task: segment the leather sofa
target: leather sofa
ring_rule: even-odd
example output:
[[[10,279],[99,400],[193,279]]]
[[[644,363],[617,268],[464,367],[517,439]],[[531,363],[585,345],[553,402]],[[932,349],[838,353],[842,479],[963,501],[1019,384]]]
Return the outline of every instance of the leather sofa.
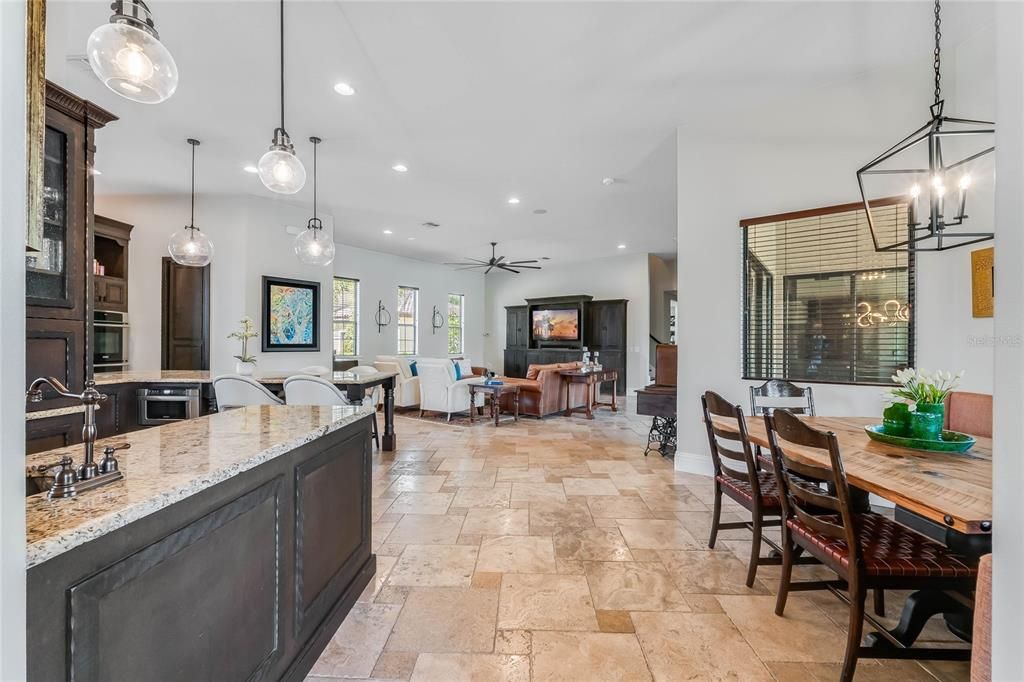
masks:
[[[529,365],[525,378],[499,377],[502,382],[520,385],[519,406],[520,414],[540,417],[564,411],[566,406],[563,384],[559,371],[565,369],[574,369],[582,366],[581,362]],[[582,384],[571,384],[570,389],[570,399],[573,407],[583,407],[587,402],[587,387]],[[513,409],[512,396],[505,395],[501,398],[502,411],[509,411]]]

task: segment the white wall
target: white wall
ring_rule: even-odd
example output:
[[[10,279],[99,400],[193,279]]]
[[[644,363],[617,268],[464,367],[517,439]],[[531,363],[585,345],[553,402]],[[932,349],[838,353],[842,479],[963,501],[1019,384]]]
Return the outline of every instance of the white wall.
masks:
[[[710,471],[705,432],[700,422],[699,394],[709,388],[746,405],[749,383],[740,380],[741,372],[741,231],[737,224],[742,218],[849,202],[858,200],[855,170],[928,118],[924,87],[919,98],[908,94],[907,84],[921,81],[920,64],[906,70],[868,75],[855,83],[812,93],[783,107],[766,107],[759,117],[739,116],[733,121],[723,119],[720,130],[679,128],[678,135],[678,186],[679,398],[679,452],[676,468]],[[944,253],[919,256],[917,299],[917,365],[933,369],[966,370],[964,389],[991,393],[993,377],[993,348],[971,338],[992,336],[992,321],[971,318],[969,248]],[[992,111],[994,89],[975,65],[992,62],[991,44],[981,40],[962,51],[972,53],[961,60],[972,69],[965,75],[944,78],[944,91],[953,103],[955,83],[973,77],[972,98],[954,109],[958,114],[981,117]],[[826,415],[880,415],[881,388],[818,384],[814,386],[817,411]]]
[[[310,365],[331,366],[330,312],[332,269],[302,264],[295,256],[292,245],[294,237],[285,231],[285,225],[305,226],[310,209],[278,200],[247,196],[201,196],[197,196],[196,225],[210,236],[215,248],[211,269],[211,371],[216,373],[234,372],[235,356],[239,351],[238,341],[226,338],[245,314],[259,324],[261,316],[261,276],[266,275],[316,281],[321,283],[320,352],[261,353],[258,338],[250,342],[250,352],[257,357],[257,373],[296,369]],[[130,362],[134,370],[160,369],[161,299],[161,263],[169,236],[189,221],[189,197],[185,195],[142,196],[136,195],[97,195],[96,213],[135,225],[129,248],[129,282]],[[333,224],[330,216],[322,216],[324,230],[333,235]]]
[[[0,680],[21,680],[25,678],[26,654],[26,604],[24,479],[16,462],[25,450],[25,399],[23,390],[25,377],[25,262],[24,258],[26,177],[25,40],[25,2],[0,2],[0,92],[0,129],[5,130],[0,171],[0,236],[5,246],[0,252],[0,451],[6,464],[0,470]]]
[[[1024,484],[1024,422],[1021,418],[1021,409],[1024,404],[1024,262],[1024,237],[1020,229],[1024,200],[1021,189],[1024,184],[1024,5],[1006,2],[998,7],[997,55],[996,66],[998,89],[997,101],[998,143],[996,153],[998,173],[996,215],[999,224],[996,240],[996,339],[1000,341],[995,347],[996,374],[994,398],[994,453],[993,457],[994,529],[993,661],[992,680],[1024,680],[1024,650],[1021,646],[1021,633],[1024,629],[1024,589],[1019,578],[1024,559],[1024,529],[1019,494]]]
[[[338,244],[333,272],[338,276],[360,279],[359,354],[363,364],[370,364],[377,355],[395,355],[397,348],[397,290],[399,285],[419,287],[418,352],[419,357],[447,357],[447,326],[433,333],[431,322],[432,309],[435,305],[447,321],[447,297],[449,293],[465,295],[465,309],[464,356],[478,365],[483,364],[484,354],[485,299],[483,274],[457,271],[450,267],[347,246]],[[392,318],[392,324],[379,332],[375,323],[378,301],[382,301]]]
[[[485,353],[488,367],[499,369],[503,366],[506,330],[505,306],[524,305],[526,298],[582,294],[591,295],[596,299],[627,299],[627,341],[629,348],[627,355],[627,389],[637,388],[647,385],[649,317],[649,296],[648,256],[645,252],[583,262],[558,263],[546,262],[543,270],[525,272],[519,275],[507,273],[493,273],[487,276],[486,298],[487,322],[487,335]]]
[[[363,363],[371,363],[377,354],[394,354],[398,342],[395,323],[378,334],[372,320],[380,298],[394,318],[398,284],[420,287],[419,339],[421,356],[447,356],[447,330],[431,334],[430,317],[433,304],[445,311],[447,293],[463,293],[466,297],[466,357],[475,359],[483,356],[484,293],[482,275],[455,271],[443,266],[336,244],[335,264],[324,268],[302,264],[293,253],[293,236],[284,229],[286,225],[305,227],[310,209],[272,198],[248,196],[201,196],[197,198],[196,224],[213,240],[215,251],[211,271],[211,370],[215,373],[233,372],[239,342],[226,338],[244,314],[261,323],[261,277],[266,275],[316,281],[321,283],[320,352],[260,352],[259,338],[250,342],[250,351],[257,359],[257,374],[292,370],[311,365],[331,366],[331,309],[332,281],[335,274],[361,280],[360,353]],[[189,199],[188,195],[97,195],[97,213],[135,225],[129,248],[129,289],[130,357],[133,370],[160,369],[161,299],[161,260],[165,255],[168,236],[188,222]],[[326,233],[333,235],[333,218],[321,215]]]

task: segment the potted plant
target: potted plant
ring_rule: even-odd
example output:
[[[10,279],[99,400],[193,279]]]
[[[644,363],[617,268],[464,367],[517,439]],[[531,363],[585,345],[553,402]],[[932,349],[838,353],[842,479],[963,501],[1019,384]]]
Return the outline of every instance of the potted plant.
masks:
[[[964,372],[956,374],[941,371],[931,374],[911,367],[897,372],[891,379],[899,385],[890,391],[891,398],[904,403],[908,401],[914,403],[914,411],[909,413],[908,427],[911,437],[928,440],[940,440],[944,419],[945,398],[957,387]],[[894,419],[898,416],[889,407],[884,414],[886,420]]]
[[[239,361],[236,364],[236,373],[240,375],[249,376],[253,374],[255,368],[256,358],[248,354],[248,340],[258,336],[253,320],[248,317],[243,317],[240,321],[240,329],[228,335],[228,338],[233,338],[241,340],[241,354],[233,356]]]

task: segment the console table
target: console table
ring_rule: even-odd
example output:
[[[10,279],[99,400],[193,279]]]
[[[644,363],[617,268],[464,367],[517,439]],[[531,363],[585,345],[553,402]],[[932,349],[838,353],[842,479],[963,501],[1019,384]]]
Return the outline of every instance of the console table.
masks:
[[[588,419],[593,419],[593,408],[604,406],[610,407],[611,411],[617,412],[616,398],[618,373],[614,370],[583,371],[581,370],[565,370],[558,372],[561,376],[566,398],[566,405],[565,416],[570,417],[574,411],[584,410]],[[587,385],[587,399],[584,406],[574,408],[570,406],[570,386],[575,383]],[[611,403],[598,402],[599,384],[609,381],[613,382],[613,389],[611,395]]]

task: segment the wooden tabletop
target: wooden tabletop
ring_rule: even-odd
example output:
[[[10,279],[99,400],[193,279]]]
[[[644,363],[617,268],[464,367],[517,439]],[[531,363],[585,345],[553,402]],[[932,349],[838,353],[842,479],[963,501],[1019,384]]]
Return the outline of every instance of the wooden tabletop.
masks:
[[[992,485],[991,438],[977,437],[974,449],[962,454],[925,452],[893,446],[870,440],[864,431],[864,426],[880,423],[878,418],[847,417],[806,417],[805,421],[813,427],[836,433],[848,482],[852,485],[895,503],[942,525],[964,533],[986,533],[991,531],[992,507]],[[818,465],[829,465],[827,452],[790,445],[785,449],[793,456]],[[762,417],[746,417],[748,436],[752,443],[768,448],[765,424]],[[715,418],[715,422],[723,429],[735,431],[735,421]]]
[[[515,383],[505,383],[489,384],[485,382],[480,382],[478,383],[469,383],[469,390],[472,392],[482,390],[496,393],[517,392],[520,390],[520,385]]]

